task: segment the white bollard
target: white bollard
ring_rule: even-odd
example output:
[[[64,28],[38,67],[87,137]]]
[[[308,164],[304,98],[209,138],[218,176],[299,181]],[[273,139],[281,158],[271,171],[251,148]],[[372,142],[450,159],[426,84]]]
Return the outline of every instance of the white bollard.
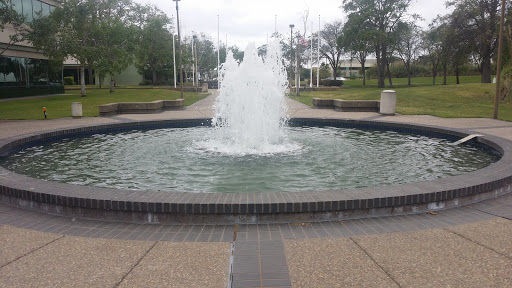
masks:
[[[380,110],[380,114],[387,115],[395,115],[396,105],[396,92],[393,90],[385,90],[381,92]]]
[[[72,117],[75,118],[81,118],[82,116],[82,103],[80,102],[72,102],[71,109],[72,107]]]

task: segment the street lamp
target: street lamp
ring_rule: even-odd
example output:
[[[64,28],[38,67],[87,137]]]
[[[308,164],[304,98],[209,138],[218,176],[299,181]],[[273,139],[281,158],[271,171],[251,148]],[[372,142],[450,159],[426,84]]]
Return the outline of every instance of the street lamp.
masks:
[[[198,73],[198,67],[197,60],[198,62],[197,55],[197,36],[195,35],[193,35],[194,46],[194,50],[193,52],[195,63],[194,62],[195,70],[194,68],[195,72],[196,86],[199,86]]]
[[[183,76],[182,57],[181,37],[180,34],[180,25],[178,7],[178,1],[181,1],[179,0],[172,0],[176,2],[177,21],[178,39],[179,64],[180,82],[181,99],[184,99],[183,92]]]
[[[293,32],[294,24],[291,24],[289,25],[291,33],[290,42],[290,78],[289,78],[290,80],[293,79]],[[291,81],[290,83],[290,88],[291,86]]]

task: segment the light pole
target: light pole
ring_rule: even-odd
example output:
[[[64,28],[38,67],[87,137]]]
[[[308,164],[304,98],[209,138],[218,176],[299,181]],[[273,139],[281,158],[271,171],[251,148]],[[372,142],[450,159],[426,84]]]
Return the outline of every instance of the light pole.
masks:
[[[290,80],[293,79],[293,32],[294,24],[291,24],[289,25],[291,33],[290,42],[290,78],[289,78]],[[291,80],[290,82],[290,90],[291,88]]]
[[[198,62],[197,55],[197,43],[194,44],[194,49],[193,54],[194,52],[194,58],[195,62],[194,64],[195,68],[195,72],[196,86],[199,86],[198,73],[198,69],[197,60]],[[193,35],[193,41],[196,42],[197,40],[197,36],[195,35]]]
[[[178,1],[181,1],[179,0],[172,0],[176,2],[177,22],[178,37],[178,41],[179,63],[180,83],[181,99],[184,99],[183,92],[183,76],[182,57],[181,37],[180,32],[180,24],[178,8]]]
[[[175,47],[175,36],[173,33],[172,37],[173,45],[173,61],[174,77],[174,88],[176,88],[176,83],[177,79],[176,74],[176,64]]]
[[[502,52],[503,32],[504,20],[505,4],[505,0],[502,0],[501,5],[501,15],[499,33],[498,55],[497,64],[496,83],[496,87],[494,101],[494,110],[493,117],[494,119],[498,119],[498,113],[500,97],[500,88],[502,57]]]

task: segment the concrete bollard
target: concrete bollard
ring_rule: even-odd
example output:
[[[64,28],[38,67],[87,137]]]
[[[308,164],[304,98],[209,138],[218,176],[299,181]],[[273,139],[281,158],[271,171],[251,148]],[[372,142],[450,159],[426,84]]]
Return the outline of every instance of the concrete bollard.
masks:
[[[72,102],[71,109],[72,107],[72,117],[75,118],[81,118],[82,116],[82,103],[80,102]]]
[[[380,110],[380,114],[387,115],[395,115],[396,105],[396,92],[393,90],[385,90],[381,92]]]

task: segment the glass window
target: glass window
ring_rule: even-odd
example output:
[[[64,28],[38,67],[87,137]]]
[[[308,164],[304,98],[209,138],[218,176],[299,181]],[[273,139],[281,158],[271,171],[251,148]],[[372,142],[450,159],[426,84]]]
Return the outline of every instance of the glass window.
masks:
[[[8,57],[0,56],[0,87],[26,87],[26,76],[25,59],[17,57]]]
[[[11,0],[11,4],[16,12],[19,14],[23,14],[23,9],[22,0]]]
[[[42,17],[42,2],[36,0],[32,0],[33,12],[33,18],[38,18]]]
[[[33,18],[32,9],[32,1],[30,0],[21,0],[23,7],[23,14],[24,14],[26,18],[26,22],[32,22]]]
[[[46,17],[49,16],[50,12],[50,5],[45,3],[42,3],[42,17]]]
[[[48,69],[47,60],[35,59],[31,59],[27,58],[28,65],[27,66],[29,82],[31,87],[36,86],[44,86],[48,85]]]
[[[49,7],[50,13],[54,11],[55,9],[55,7],[51,5],[49,5]]]

